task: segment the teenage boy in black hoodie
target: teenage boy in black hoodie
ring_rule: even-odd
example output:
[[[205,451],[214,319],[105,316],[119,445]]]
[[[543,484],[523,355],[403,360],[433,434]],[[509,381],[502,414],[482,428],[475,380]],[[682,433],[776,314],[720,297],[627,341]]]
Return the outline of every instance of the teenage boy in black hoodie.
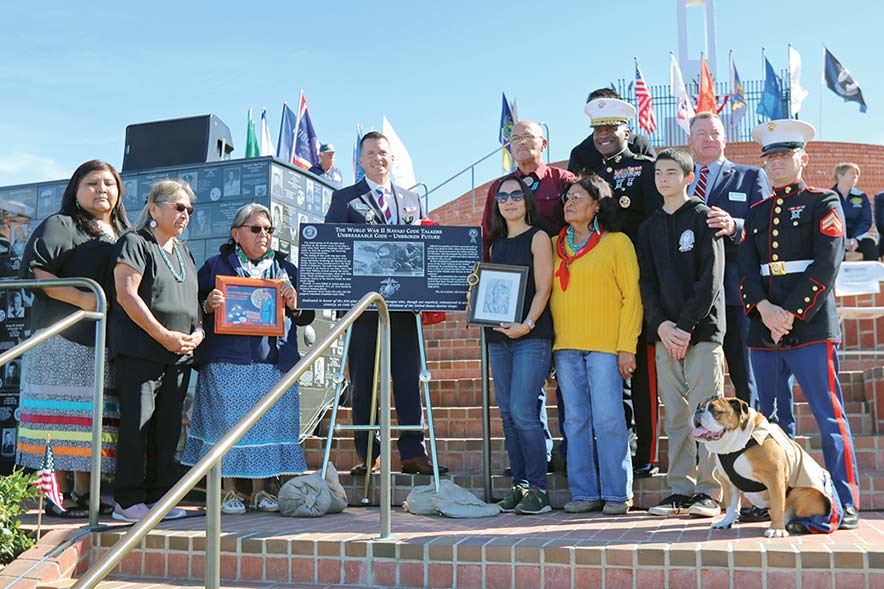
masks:
[[[688,152],[678,149],[668,149],[658,154],[655,164],[655,184],[665,203],[639,228],[638,251],[640,270],[640,287],[649,336],[655,341],[658,385],[665,409],[665,426],[669,439],[669,465],[667,480],[672,494],[648,511],[654,515],[669,516],[687,513],[692,516],[713,517],[719,514],[720,484],[714,475],[715,459],[704,447],[700,449],[692,438],[692,413],[697,404],[711,393],[723,395],[725,357],[722,346],[725,329],[724,272],[725,258],[723,242],[707,224],[709,209],[700,199],[688,196],[687,189],[693,179],[694,162]]]

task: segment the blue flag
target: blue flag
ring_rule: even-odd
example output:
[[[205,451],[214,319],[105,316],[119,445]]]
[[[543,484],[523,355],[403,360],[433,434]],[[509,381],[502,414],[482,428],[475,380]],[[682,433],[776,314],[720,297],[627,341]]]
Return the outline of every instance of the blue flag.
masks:
[[[830,53],[828,49],[825,49],[825,53],[824,74],[827,87],[846,101],[851,101],[858,102],[860,106],[860,112],[865,114],[867,108],[862,92],[858,84],[848,70]]]
[[[509,141],[510,136],[515,123],[514,117],[510,106],[504,94],[502,94],[502,107],[499,132],[499,141],[502,145],[506,145]],[[508,146],[503,151],[502,167],[505,173],[513,172],[513,160]]]
[[[733,59],[732,51],[729,58],[730,66],[730,109],[731,113],[730,120],[730,125],[733,129],[737,129],[741,121],[747,110],[747,106],[745,94],[742,83]]]
[[[354,184],[360,182],[365,175],[365,170],[359,162],[359,159],[361,155],[361,142],[363,134],[361,124],[357,124],[356,135],[353,150],[353,168]]]
[[[294,151],[292,159],[293,163],[305,169],[309,169],[314,166],[320,164],[319,151],[319,142],[310,118],[307,102],[302,91],[300,98],[295,133],[295,140]]]
[[[785,119],[786,115],[784,110],[780,80],[769,61],[765,58],[765,75],[763,91],[757,108],[756,113],[771,119]]]
[[[287,103],[284,102],[277,146],[277,152],[276,156],[278,160],[288,163],[292,163],[292,159],[294,143],[294,134],[296,126],[296,117],[294,112],[288,107]]]

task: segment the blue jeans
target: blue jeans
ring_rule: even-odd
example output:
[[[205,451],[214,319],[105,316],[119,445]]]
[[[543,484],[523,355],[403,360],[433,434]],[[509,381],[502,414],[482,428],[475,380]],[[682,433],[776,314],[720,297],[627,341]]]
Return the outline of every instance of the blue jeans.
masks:
[[[577,350],[559,350],[554,353],[560,391],[566,403],[565,429],[568,437],[568,485],[573,500],[598,500],[625,501],[632,498],[632,466],[622,399],[622,378],[618,369],[618,360],[615,354]]]
[[[542,490],[546,489],[547,454],[545,429],[540,419],[538,409],[538,390],[541,390],[549,370],[551,355],[551,339],[530,338],[489,344],[489,358],[494,385],[495,395],[502,419],[506,447],[513,476],[513,486],[534,486]]]

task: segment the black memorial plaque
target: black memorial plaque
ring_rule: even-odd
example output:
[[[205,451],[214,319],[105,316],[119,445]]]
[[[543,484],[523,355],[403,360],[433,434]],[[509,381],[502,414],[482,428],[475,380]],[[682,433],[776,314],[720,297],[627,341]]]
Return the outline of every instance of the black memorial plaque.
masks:
[[[303,223],[299,226],[298,261],[299,270],[298,307],[310,309],[349,309],[367,292],[376,291],[383,295],[392,310],[457,311],[466,309],[467,277],[481,256],[481,230],[474,227]]]

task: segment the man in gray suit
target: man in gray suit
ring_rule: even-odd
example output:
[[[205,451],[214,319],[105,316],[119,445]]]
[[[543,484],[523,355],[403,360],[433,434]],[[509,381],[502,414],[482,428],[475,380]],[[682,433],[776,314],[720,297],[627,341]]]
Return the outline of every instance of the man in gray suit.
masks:
[[[378,224],[418,224],[427,217],[417,193],[394,185],[390,180],[390,172],[394,158],[387,138],[379,132],[370,132],[363,135],[359,162],[365,170],[365,178],[357,183],[334,192],[325,220],[329,223]],[[398,422],[403,425],[418,425],[422,420],[419,379],[420,361],[415,316],[409,312],[393,312],[391,316],[391,371]],[[371,398],[377,330],[377,313],[364,313],[353,325],[348,362],[353,391],[352,396],[353,424],[368,425],[371,412]],[[401,431],[398,442],[402,473],[433,474],[432,463],[426,454],[422,431]],[[370,437],[367,432],[354,432],[356,450],[363,462],[352,469],[351,474],[360,475],[379,467],[379,459],[375,459],[370,467],[366,462],[369,438],[374,446],[372,456],[379,457],[379,446],[375,435]],[[448,470],[440,464],[438,472],[443,473]]]

